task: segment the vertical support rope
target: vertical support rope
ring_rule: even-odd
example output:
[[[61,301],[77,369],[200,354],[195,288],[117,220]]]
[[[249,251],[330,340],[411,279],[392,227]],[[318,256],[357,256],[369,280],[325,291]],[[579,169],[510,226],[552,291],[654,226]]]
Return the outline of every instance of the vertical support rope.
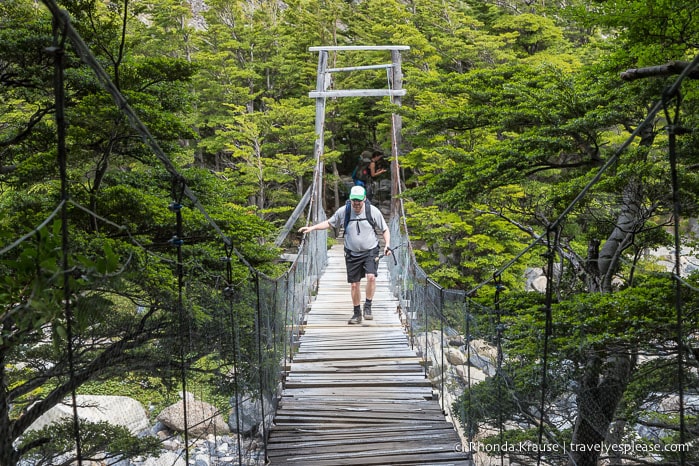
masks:
[[[178,297],[177,302],[179,321],[179,340],[180,374],[182,390],[183,415],[184,429],[184,446],[185,464],[189,464],[189,440],[188,413],[186,373],[185,328],[186,318],[184,308],[184,300],[183,296],[184,282],[184,273],[182,247],[183,243],[182,237],[183,237],[181,194],[176,192],[175,195],[176,200],[168,208],[176,214],[176,236],[169,241],[177,247],[177,264],[176,268]],[[180,180],[175,180],[175,184],[180,183],[183,188],[185,184]]]
[[[496,318],[496,337],[497,359],[496,369],[497,373],[497,398],[500,404],[503,398],[502,389],[503,378],[502,369],[503,358],[502,345],[502,331],[500,305],[500,296],[501,292],[504,288],[501,279],[501,275],[495,275],[494,279],[495,281],[494,306]],[[503,427],[504,423],[502,410],[502,406],[498,406],[498,424],[500,445],[504,444],[504,431]],[[504,466],[504,451],[500,451],[500,465]]]
[[[262,307],[260,302],[261,298],[260,283],[260,279],[259,274],[255,274],[256,304],[256,314],[258,358],[259,394],[260,394],[261,423],[263,430],[263,442],[266,462],[268,460],[267,456],[268,430],[265,424],[264,382],[265,369],[263,353],[262,336]]]
[[[440,351],[442,372],[442,376],[440,382],[440,404],[442,407],[443,414],[446,413],[446,409],[444,397],[444,391],[445,381],[447,376],[446,369],[444,345],[444,289],[440,287],[439,290],[439,309],[440,331]]]
[[[238,381],[238,375],[240,372],[238,365],[238,328],[233,305],[235,294],[235,290],[233,287],[233,267],[231,263],[232,251],[226,246],[226,285],[223,291],[223,295],[228,302],[228,311],[231,322],[231,329],[233,329],[233,388],[235,392],[235,419],[237,431],[236,435],[238,450],[238,464],[243,464],[243,449],[240,440],[240,402],[241,400]]]
[[[295,341],[296,323],[292,313],[290,321],[289,316],[289,309],[296,309],[297,304],[296,299],[295,285],[296,281],[296,273],[298,268],[298,264],[294,264],[293,268],[286,276],[286,288],[285,313],[284,322],[285,336],[284,340],[285,344],[283,364],[284,375],[282,377],[282,386],[285,387],[286,383],[287,368],[293,356],[294,347]],[[294,291],[289,296],[290,290]],[[303,309],[301,314],[306,311]]]
[[[61,199],[62,203],[61,212],[62,258],[63,296],[64,313],[66,324],[67,353],[70,379],[75,376],[73,338],[73,314],[71,304],[71,294],[70,279],[68,274],[69,266],[69,248],[68,205],[67,201],[69,197],[67,169],[65,102],[64,75],[64,49],[66,36],[64,26],[61,32],[62,37],[59,44],[58,38],[60,23],[54,16],[53,21],[53,43],[50,49],[54,56],[54,87],[56,114],[57,136],[57,149],[58,161],[61,183]],[[82,466],[82,447],[80,433],[80,424],[78,414],[76,389],[72,387],[71,391],[73,431],[78,466]]]
[[[428,330],[429,326],[428,315],[427,307],[424,302],[424,295],[426,292],[428,283],[426,279],[423,285],[422,300],[420,307],[422,309],[424,320],[424,341],[423,346],[424,358],[425,362],[429,361],[429,351],[428,336],[429,338]],[[428,367],[428,363],[424,364],[425,377],[428,378],[429,376]]]
[[[684,446],[686,443],[684,407],[684,364],[683,357],[684,349],[683,308],[681,292],[681,250],[679,224],[681,212],[681,207],[679,197],[679,185],[677,169],[676,138],[678,127],[680,107],[681,100],[679,90],[672,94],[665,94],[663,99],[665,116],[668,122],[668,131],[669,139],[668,143],[671,172],[673,215],[674,219],[673,223],[674,245],[675,249],[674,260],[675,261],[673,278],[675,286],[676,334],[678,352],[677,357],[677,365],[679,409],[679,443]],[[676,99],[675,118],[673,119],[668,109],[667,100]],[[686,453],[683,447],[680,452],[680,465],[684,466],[686,461]]]
[[[267,317],[268,321],[268,330],[270,331],[272,338],[272,354],[276,355],[278,354],[277,341],[277,313],[279,286],[279,280],[275,280],[273,283],[272,302],[268,308],[274,312],[268,313]]]
[[[227,283],[223,290],[224,298],[229,302],[229,315],[233,332],[233,362],[234,370],[233,374],[234,384],[235,413],[236,415],[238,464],[243,464],[242,460],[241,429],[240,402],[239,385],[238,374],[239,376],[238,356],[237,320],[235,318],[233,305],[235,296],[232,277],[232,250],[226,246],[225,248],[226,254],[226,277]]]
[[[461,405],[468,408],[467,414],[462,411],[462,419],[465,420],[468,415],[468,420],[465,426],[467,430],[467,438],[470,452],[470,446],[473,445],[473,427],[471,381],[471,309],[470,311],[471,297],[464,293],[465,304],[466,302],[465,323],[465,337],[467,361],[466,368],[467,372],[466,403]]]
[[[547,262],[547,270],[546,274],[547,278],[544,309],[545,315],[545,326],[543,346],[542,371],[539,424],[538,433],[538,446],[542,445],[544,431],[545,403],[548,380],[547,374],[548,362],[548,351],[549,339],[552,334],[552,315],[553,279],[555,252],[555,247],[559,244],[558,229],[552,242],[552,232],[549,227],[547,230],[547,245],[548,249],[546,254]],[[542,454],[542,448],[537,448],[537,466],[541,464]]]

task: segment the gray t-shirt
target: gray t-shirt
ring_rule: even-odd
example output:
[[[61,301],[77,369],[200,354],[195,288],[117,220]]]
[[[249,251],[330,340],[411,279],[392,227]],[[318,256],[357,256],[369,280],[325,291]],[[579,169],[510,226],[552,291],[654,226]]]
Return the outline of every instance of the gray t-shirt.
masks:
[[[378,246],[378,239],[375,231],[367,219],[365,213],[366,205],[363,205],[362,211],[357,215],[354,210],[350,207],[350,221],[344,234],[344,239],[345,247],[351,251],[356,252],[361,252],[370,250]],[[372,218],[375,224],[376,230],[382,232],[388,228],[384,218],[381,212],[377,207],[370,205]],[[328,220],[329,224],[334,228],[343,226],[346,208],[344,205],[334,213]]]

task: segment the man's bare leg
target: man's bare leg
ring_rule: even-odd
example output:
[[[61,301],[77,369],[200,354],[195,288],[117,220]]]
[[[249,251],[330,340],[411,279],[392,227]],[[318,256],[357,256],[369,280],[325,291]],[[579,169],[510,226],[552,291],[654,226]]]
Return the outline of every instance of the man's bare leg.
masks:
[[[367,274],[366,277],[367,280],[365,293],[366,297],[366,299],[372,300],[374,296],[376,288],[376,276],[372,274]]]
[[[367,279],[365,295],[366,295],[366,300],[364,306],[363,315],[366,320],[373,320],[373,316],[371,310],[372,302],[376,288],[376,276],[373,274],[367,274],[366,277]]]
[[[359,282],[354,282],[356,283],[351,283],[351,295],[353,306],[357,306],[361,304],[361,287],[360,289],[361,283]],[[368,282],[367,282],[367,288],[368,286]]]
[[[360,282],[351,283],[351,295],[353,306],[353,315],[348,322],[348,324],[357,324],[361,323],[362,319],[361,309],[360,305],[361,301],[361,293]]]

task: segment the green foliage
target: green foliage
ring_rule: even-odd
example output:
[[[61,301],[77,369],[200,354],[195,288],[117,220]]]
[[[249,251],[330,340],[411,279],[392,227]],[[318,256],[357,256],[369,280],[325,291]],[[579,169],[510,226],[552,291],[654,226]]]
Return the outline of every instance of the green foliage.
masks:
[[[555,400],[583,382],[592,355],[603,356],[619,352],[643,355],[626,391],[618,416],[631,424],[644,424],[659,420],[650,408],[675,391],[678,383],[675,357],[666,355],[663,345],[674,338],[676,330],[676,316],[674,302],[674,283],[668,275],[650,275],[639,277],[636,285],[611,294],[593,293],[573,295],[568,299],[553,303],[551,311],[553,326],[548,345],[547,402]],[[541,389],[541,360],[546,318],[544,296],[536,293],[520,294],[508,292],[500,303],[501,321],[505,328],[503,339],[492,344],[501,344],[504,357],[502,374],[478,384],[457,403],[455,412],[467,413],[463,421],[475,429],[486,424],[497,427],[502,419],[517,418],[523,412],[533,412],[538,406]],[[560,441],[570,441],[566,430],[557,431],[552,425],[547,425],[547,433]],[[522,435],[530,441],[536,441],[533,417],[531,434],[508,432],[507,437]],[[676,413],[668,415],[663,421],[668,425],[677,424]],[[481,315],[479,327],[485,327],[492,316]],[[683,323],[690,329],[695,325],[696,315]],[[686,384],[694,384],[695,375],[687,374]],[[502,440],[497,436],[490,436],[490,441]],[[696,295],[685,288],[686,295]]]
[[[411,213],[408,224],[413,242],[425,245],[415,250],[415,254],[422,267],[442,286],[449,288],[468,289],[490,278],[502,263],[513,257],[526,245],[529,237],[514,224],[500,217],[499,212],[489,211],[486,206],[475,205],[471,212],[466,211],[458,213],[443,210],[434,206],[422,207],[407,202],[407,207]],[[508,287],[521,288],[521,277],[524,267],[516,266],[505,271],[503,278]],[[506,193],[516,200],[517,196],[514,190]]]
[[[563,30],[555,24],[554,21],[546,17],[527,13],[509,16],[504,16],[493,24],[494,31],[498,32],[500,37],[505,39],[508,42],[512,42],[516,49],[520,54],[523,52],[529,56],[555,46],[563,44]]]
[[[160,451],[160,441],[156,438],[147,436],[138,438],[130,434],[128,430],[124,427],[112,425],[105,422],[81,422],[79,428],[80,429],[82,453],[86,458],[102,453],[111,458],[123,457],[127,458],[142,455],[148,456]],[[22,439],[19,449],[23,449],[27,446],[34,446],[26,453],[26,459],[41,464],[58,464],[63,456],[74,449],[75,441],[73,434],[73,420],[68,419],[29,433]]]
[[[639,67],[657,65],[672,59],[684,59],[692,55],[691,50],[696,48],[699,31],[696,20],[697,8],[696,4],[690,0],[633,0],[624,2],[602,1],[592,7],[583,4],[571,10],[576,21],[589,27],[599,28],[600,32],[614,34],[623,45],[624,49],[636,60]]]

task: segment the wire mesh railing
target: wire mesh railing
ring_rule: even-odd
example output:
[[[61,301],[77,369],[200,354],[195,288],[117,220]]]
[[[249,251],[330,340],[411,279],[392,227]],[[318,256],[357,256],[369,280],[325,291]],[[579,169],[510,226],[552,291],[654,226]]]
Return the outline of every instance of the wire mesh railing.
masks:
[[[2,251],[0,269],[18,283],[33,283],[28,290],[3,285],[4,307],[2,318],[3,384],[6,388],[2,441],[8,442],[1,455],[3,465],[61,464],[66,461],[80,462],[97,456],[124,464],[141,464],[150,454],[175,464],[193,457],[206,457],[208,464],[265,464],[265,443],[286,369],[296,349],[306,309],[327,260],[325,233],[305,238],[285,272],[274,278],[252,268],[244,273],[237,263],[234,279],[230,249],[225,258],[197,254],[198,245],[189,243],[185,235],[177,242],[178,258],[171,249],[155,254],[136,242],[128,251],[122,243],[119,256],[101,240],[80,244],[75,233],[65,252],[73,265],[69,268],[72,314],[70,321],[61,312],[62,283],[60,222],[49,222]],[[127,449],[114,438],[127,439],[123,427],[144,441]],[[146,413],[134,399],[153,400]],[[68,223],[73,224],[76,213],[85,213],[85,209],[72,209]],[[189,209],[183,208],[181,213],[186,226]],[[72,357],[64,344],[71,341]],[[94,261],[92,251],[104,258]],[[79,438],[80,449],[71,448]],[[102,233],[109,236],[107,224]]]
[[[3,306],[0,316],[0,383],[4,396],[0,398],[0,466],[82,463],[97,458],[110,464],[141,464],[155,454],[161,464],[186,464],[196,458],[209,464],[265,464],[265,444],[284,373],[298,342],[304,312],[326,260],[326,234],[304,239],[295,257],[278,277],[272,277],[250,265],[221,226],[227,220],[209,213],[113,84],[55,3],[47,1],[63,36],[55,49],[58,56],[67,37],[83,60],[88,63],[146,145],[152,149],[167,174],[159,173],[149,183],[170,187],[173,200],[166,209],[175,214],[171,221],[153,218],[152,227],[174,235],[162,243],[137,232],[82,205],[79,196],[71,197],[66,170],[61,169],[61,199],[51,215],[34,229],[0,249]],[[63,81],[55,80],[57,114],[65,107],[61,97]],[[64,138],[59,137],[59,163],[64,168],[67,160]],[[147,412],[132,397],[151,401]],[[82,224],[97,225],[91,235],[80,229]],[[56,60],[56,76],[62,76],[62,60]],[[64,123],[58,120],[60,136]],[[3,240],[12,233],[3,231]]]
[[[594,308],[606,299],[595,292],[572,304],[550,304],[544,292],[516,292],[506,289],[496,277],[476,293],[441,288],[417,264],[406,228],[400,219],[391,219],[392,240],[403,245],[394,251],[396,262],[388,261],[392,285],[400,304],[402,319],[411,342],[425,361],[425,374],[433,383],[446,416],[453,421],[462,438],[464,450],[470,451],[476,464],[536,464],[559,465],[634,464],[696,464],[698,431],[682,426],[682,418],[697,421],[699,397],[697,390],[696,359],[689,353],[696,345],[695,334],[680,344],[676,341],[678,324],[673,318],[673,275],[660,274],[651,285],[657,295],[642,309],[634,304],[633,291],[618,294],[605,309]],[[682,293],[685,306],[698,300],[689,282]],[[685,315],[680,328],[696,328],[696,315]],[[681,354],[685,369],[678,377],[677,361]],[[592,312],[603,312],[598,319],[587,319]],[[544,243],[540,245],[542,258],[547,256]]]

